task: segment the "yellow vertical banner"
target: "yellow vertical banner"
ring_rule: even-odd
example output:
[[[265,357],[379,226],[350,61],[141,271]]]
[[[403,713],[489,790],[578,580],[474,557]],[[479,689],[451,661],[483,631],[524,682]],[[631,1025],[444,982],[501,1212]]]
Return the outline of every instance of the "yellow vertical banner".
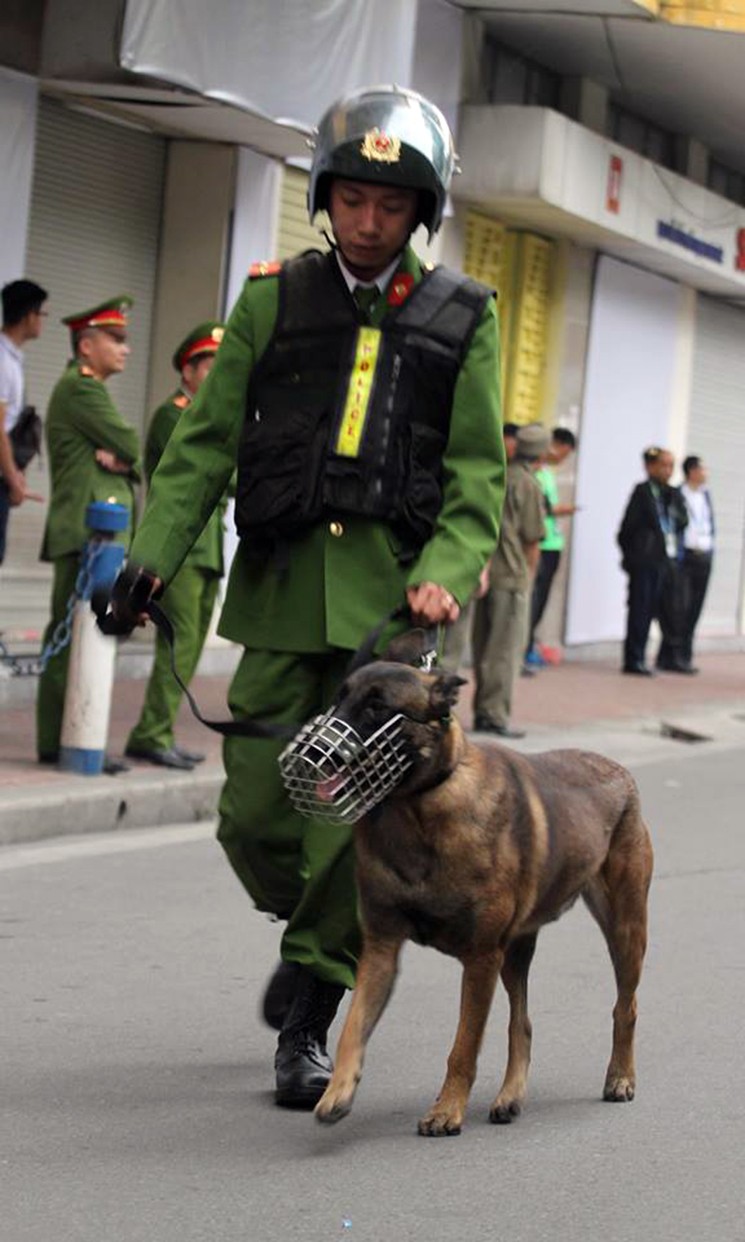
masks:
[[[497,220],[470,209],[466,214],[465,248],[463,269],[466,274],[495,290],[498,296],[497,304],[499,317],[500,335],[502,341],[501,362],[501,380],[504,387],[506,356],[504,342],[508,339],[511,302],[505,291],[509,281],[509,260],[506,251],[507,232],[503,224]]]
[[[745,31],[745,0],[660,0],[658,8],[660,17],[663,21],[677,25],[683,25],[718,31],[725,31],[741,33]]]
[[[499,221],[475,211],[468,211],[466,218],[465,250],[463,266],[466,274],[497,290],[501,344],[501,373],[504,420],[523,424],[542,420],[543,402],[555,255],[555,244],[548,239],[529,233],[508,229]]]
[[[527,233],[513,234],[515,250],[512,288],[513,308],[509,341],[505,391],[505,420],[522,424],[541,420],[543,412],[543,393],[551,300],[554,247],[552,241]]]

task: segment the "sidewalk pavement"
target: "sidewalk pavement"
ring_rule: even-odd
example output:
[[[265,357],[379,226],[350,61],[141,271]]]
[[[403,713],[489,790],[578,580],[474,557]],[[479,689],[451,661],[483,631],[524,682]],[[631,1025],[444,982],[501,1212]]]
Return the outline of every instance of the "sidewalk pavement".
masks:
[[[664,673],[649,679],[620,675],[616,661],[567,662],[544,668],[535,677],[517,679],[513,724],[527,730],[526,738],[511,745],[527,752],[571,745],[597,750],[627,763],[649,762],[693,741],[676,735],[676,731],[703,735],[714,746],[745,746],[745,652],[701,654],[697,677]],[[34,760],[34,707],[31,701],[0,708],[0,845],[65,835],[213,819],[223,778],[220,736],[202,727],[183,703],[177,724],[178,743],[206,754],[206,760],[189,773],[173,772],[132,760],[130,771],[116,776],[83,777],[40,766]],[[137,718],[146,686],[142,678],[117,679],[113,697],[109,754],[121,756],[129,729]],[[192,688],[206,718],[227,719],[228,674],[195,677]],[[472,678],[460,693],[459,716],[466,729],[472,724]]]

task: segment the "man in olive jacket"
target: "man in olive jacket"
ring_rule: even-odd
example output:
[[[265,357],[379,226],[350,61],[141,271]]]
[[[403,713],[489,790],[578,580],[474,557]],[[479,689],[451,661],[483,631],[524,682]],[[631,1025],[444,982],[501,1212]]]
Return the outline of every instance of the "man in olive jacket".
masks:
[[[375,624],[405,602],[416,625],[450,624],[472,592],[497,539],[504,484],[496,308],[491,291],[445,269],[427,270],[407,243],[418,222],[434,233],[439,226],[454,163],[452,137],[441,113],[415,92],[379,87],[340,100],[321,120],[309,182],[309,216],[328,208],[336,246],[330,255],[311,251],[284,264],[256,265],[230,317],[213,371],[177,426],[155,475],[144,519],[113,597],[114,612],[124,628],[137,623],[143,591],[171,581],[238,464],[236,519],[241,541],[233,563],[219,632],[245,649],[228,698],[234,715],[296,725],[331,705],[352,653]],[[257,907],[287,921],[282,943],[283,964],[265,998],[264,1017],[281,1029],[275,1063],[277,1104],[313,1108],[329,1079],[327,1032],[345,988],[353,987],[359,945],[351,829],[298,816],[289,805],[276,762],[283,743],[230,737],[223,748],[227,779],[220,805],[219,840]]]
[[[47,413],[45,432],[51,479],[51,495],[40,558],[53,564],[51,618],[43,637],[45,646],[63,617],[78,574],[81,551],[89,536],[85,523],[85,510],[90,502],[113,500],[129,508],[129,528],[116,538],[128,545],[132,535],[134,515],[134,485],[140,478],[138,437],[134,429],[125,423],[114,406],[106,386],[107,378],[124,370],[129,352],[126,311],[133,301],[124,295],[62,320],[71,330],[74,357],[52,392]],[[37,699],[37,752],[40,763],[56,763],[58,759],[69,659],[69,645],[49,660],[40,678]],[[112,772],[122,767],[107,760],[106,770]]]
[[[162,605],[174,629],[174,658],[181,680],[188,685],[197,667],[211,620],[220,579],[224,572],[223,549],[223,516],[227,501],[223,500],[216,508],[163,597]],[[170,652],[164,637],[158,632],[155,647],[155,657],[140,718],[128,737],[125,754],[170,769],[192,770],[205,756],[175,745],[174,723],[183,693],[172,673]],[[224,329],[220,323],[210,320],[199,325],[181,342],[173,356],[173,366],[180,376],[180,387],[154,412],[147,434],[144,458],[145,473],[149,484],[177,423],[210,372]]]

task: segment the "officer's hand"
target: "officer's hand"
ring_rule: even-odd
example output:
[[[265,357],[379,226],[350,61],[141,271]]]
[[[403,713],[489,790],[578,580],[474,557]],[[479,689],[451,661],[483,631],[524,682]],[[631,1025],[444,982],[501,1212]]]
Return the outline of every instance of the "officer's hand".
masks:
[[[140,566],[129,563],[119,574],[112,589],[110,601],[110,611],[103,617],[99,617],[98,625],[104,633],[125,636],[131,634],[134,628],[145,625],[149,617],[145,609],[149,600],[162,594],[163,584],[159,578]]]
[[[114,452],[104,449],[97,449],[95,453],[95,458],[97,462],[102,468],[108,472],[123,475],[129,475],[131,468],[130,464],[118,458]]]
[[[407,588],[407,599],[413,623],[425,627],[438,624],[453,624],[460,616],[460,608],[454,597],[446,588],[432,582],[424,582],[416,586]]]

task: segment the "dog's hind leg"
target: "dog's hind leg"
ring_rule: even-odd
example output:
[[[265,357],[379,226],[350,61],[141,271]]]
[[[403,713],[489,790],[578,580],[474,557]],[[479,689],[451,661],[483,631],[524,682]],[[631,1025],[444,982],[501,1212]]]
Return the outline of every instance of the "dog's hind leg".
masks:
[[[503,961],[503,953],[494,951],[465,959],[461,993],[461,1011],[455,1040],[448,1059],[446,1078],[437,1099],[430,1110],[418,1123],[419,1134],[429,1136],[459,1135],[461,1129],[471,1088],[475,1079],[477,1059],[496,984]]]
[[[327,1088],[315,1108],[315,1115],[318,1121],[331,1124],[341,1119],[349,1113],[362,1072],[366,1044],[389,999],[395,980],[402,939],[373,939],[366,936],[358,968],[356,983],[349,1009],[340,1037],[336,1053],[335,1067]]]
[[[535,949],[537,937],[537,933],[520,937],[508,946],[501,975],[509,999],[510,1011],[508,1034],[508,1060],[503,1082],[499,1092],[490,1109],[489,1120],[496,1124],[506,1124],[519,1114],[526,1095],[532,1036],[532,1028],[528,1013],[528,975]]]
[[[633,1100],[635,1092],[634,1039],[637,1014],[636,993],[641,975],[647,940],[647,895],[652,872],[653,855],[649,835],[637,807],[626,812],[615,831],[605,864],[583,892],[583,898],[605,935],[614,969],[618,996],[613,1012],[613,1036],[612,1049],[602,1097],[607,1101],[622,1102]]]

